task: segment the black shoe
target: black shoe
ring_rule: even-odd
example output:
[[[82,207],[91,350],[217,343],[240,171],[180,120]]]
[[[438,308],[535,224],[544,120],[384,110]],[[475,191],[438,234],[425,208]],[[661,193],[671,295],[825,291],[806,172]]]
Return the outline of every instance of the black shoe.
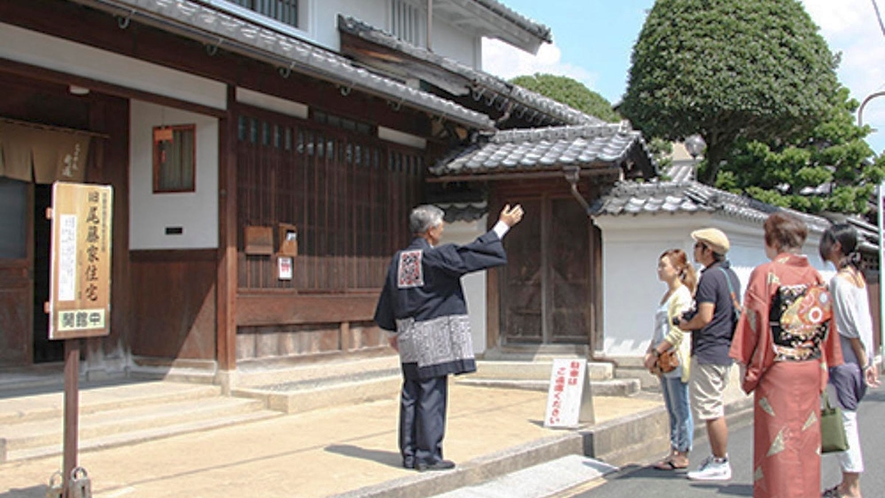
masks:
[[[451,461],[447,460],[442,460],[430,464],[422,462],[418,462],[415,467],[419,472],[430,471],[436,471],[449,470],[455,468],[455,463]]]

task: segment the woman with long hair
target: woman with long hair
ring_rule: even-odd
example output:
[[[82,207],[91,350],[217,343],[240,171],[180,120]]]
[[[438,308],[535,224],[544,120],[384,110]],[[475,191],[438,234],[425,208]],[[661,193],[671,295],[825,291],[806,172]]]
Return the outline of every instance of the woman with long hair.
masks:
[[[689,353],[690,341],[683,331],[672,321],[691,307],[693,293],[697,284],[697,276],[695,270],[688,262],[685,252],[679,249],[672,249],[664,252],[659,258],[657,269],[659,280],[667,284],[667,288],[656,310],[654,331],[644,360],[646,368],[659,376],[662,392],[669,418],[671,451],[669,455],[654,467],[663,470],[685,469],[689,463],[688,455],[692,447],[694,426],[689,404],[688,382],[689,378]],[[658,366],[660,355],[666,352],[674,352],[679,360],[679,366],[668,372],[662,372]]]
[[[751,274],[744,300],[744,309],[735,332],[729,355],[741,365],[743,391],[754,394],[754,428],[753,497],[758,498],[806,498],[820,494],[820,396],[827,383],[827,366],[842,364],[842,357],[831,317],[829,296],[822,292],[823,279],[801,251],[808,233],[805,223],[795,216],[775,211],[764,223],[765,252],[771,261],[757,266]]]
[[[826,262],[832,263],[838,272],[830,281],[830,291],[833,301],[833,313],[845,363],[838,366],[831,366],[829,370],[829,389],[840,406],[849,449],[837,454],[842,472],[841,483],[825,491],[823,497],[861,497],[860,476],[864,469],[857,419],[858,404],[864,396],[868,386],[879,386],[878,370],[873,361],[873,330],[865,278],[861,270],[861,258],[858,251],[856,230],[848,224],[836,224],[827,229],[821,239],[819,247],[820,257]]]

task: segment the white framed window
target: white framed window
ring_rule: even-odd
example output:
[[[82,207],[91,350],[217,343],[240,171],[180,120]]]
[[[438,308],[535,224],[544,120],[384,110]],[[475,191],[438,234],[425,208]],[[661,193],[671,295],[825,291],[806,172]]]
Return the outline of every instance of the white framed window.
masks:
[[[427,18],[426,3],[422,2],[415,2],[407,0],[390,0],[390,32],[399,39],[414,46],[422,47],[426,47]]]
[[[255,12],[287,25],[299,28],[302,20],[298,5],[302,2],[298,0],[229,0],[234,3]]]

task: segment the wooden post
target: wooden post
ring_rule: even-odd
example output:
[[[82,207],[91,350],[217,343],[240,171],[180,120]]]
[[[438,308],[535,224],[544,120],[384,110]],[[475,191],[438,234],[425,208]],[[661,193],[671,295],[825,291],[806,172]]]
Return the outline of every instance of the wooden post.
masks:
[[[78,386],[79,376],[80,338],[64,340],[65,350],[64,383],[64,446],[63,467],[64,489],[63,496],[67,497],[72,471],[78,466],[77,458],[78,454],[79,390]]]

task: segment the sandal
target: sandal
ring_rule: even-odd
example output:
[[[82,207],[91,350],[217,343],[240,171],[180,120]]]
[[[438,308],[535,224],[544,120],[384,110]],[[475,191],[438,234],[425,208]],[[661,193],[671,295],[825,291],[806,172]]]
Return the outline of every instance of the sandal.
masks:
[[[837,485],[824,491],[821,496],[823,498],[841,498],[843,496],[839,490],[839,485]]]
[[[666,459],[661,461],[654,465],[654,468],[658,470],[672,471],[676,470],[685,469],[689,466],[688,465],[682,466],[678,466],[670,459]]]

